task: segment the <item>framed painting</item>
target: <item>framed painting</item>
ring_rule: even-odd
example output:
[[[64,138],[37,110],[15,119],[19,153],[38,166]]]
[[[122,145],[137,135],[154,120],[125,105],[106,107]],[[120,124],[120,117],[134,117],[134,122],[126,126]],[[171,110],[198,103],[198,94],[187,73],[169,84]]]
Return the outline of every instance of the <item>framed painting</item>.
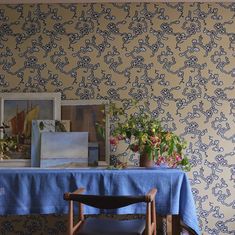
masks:
[[[88,144],[89,152],[88,161],[96,162],[97,160],[99,166],[104,166],[109,165],[110,159],[110,154],[109,135],[110,131],[109,118],[109,101],[105,100],[63,100],[61,104],[61,119],[66,120],[71,120],[71,125],[70,130],[73,132],[88,132]],[[104,131],[104,135],[100,135],[100,134],[97,128],[97,123],[102,123]]]
[[[8,144],[8,148],[4,150],[4,154],[2,154],[2,161],[0,161],[0,166],[30,166],[31,162],[31,138],[32,120],[43,119],[56,119],[60,120],[61,114],[61,93],[0,93],[0,103],[1,139],[8,143],[14,143],[13,145]]]

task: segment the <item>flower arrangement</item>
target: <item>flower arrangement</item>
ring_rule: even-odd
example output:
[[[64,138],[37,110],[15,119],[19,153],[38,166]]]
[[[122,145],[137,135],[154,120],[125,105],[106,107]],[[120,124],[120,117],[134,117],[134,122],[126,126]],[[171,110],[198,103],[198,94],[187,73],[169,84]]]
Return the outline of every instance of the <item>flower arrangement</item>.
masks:
[[[23,152],[25,147],[19,145],[18,142],[17,137],[9,136],[7,135],[5,130],[10,127],[4,123],[2,123],[1,127],[0,125],[0,129],[3,133],[3,138],[0,138],[0,160],[11,159],[9,156],[9,153],[14,152]]]
[[[0,160],[6,159],[10,159],[9,158],[7,155],[8,152],[12,150],[16,150],[17,149],[17,145],[15,140],[14,139],[9,137],[9,138],[0,139]]]
[[[172,132],[164,131],[159,121],[153,117],[146,113],[142,112],[139,114],[136,113],[129,116],[125,115],[122,109],[118,109],[114,106],[112,106],[112,115],[120,116],[124,115],[126,117],[124,121],[115,123],[110,141],[111,146],[117,146],[120,141],[125,141],[128,145],[128,147],[131,151],[140,153],[140,155],[144,153],[148,155],[149,159],[152,159],[156,165],[166,164],[170,167],[174,168],[176,167],[180,167],[184,170],[189,171],[191,167],[189,161],[187,157],[183,155],[183,150],[187,147],[187,143],[185,141],[181,140],[179,136]]]

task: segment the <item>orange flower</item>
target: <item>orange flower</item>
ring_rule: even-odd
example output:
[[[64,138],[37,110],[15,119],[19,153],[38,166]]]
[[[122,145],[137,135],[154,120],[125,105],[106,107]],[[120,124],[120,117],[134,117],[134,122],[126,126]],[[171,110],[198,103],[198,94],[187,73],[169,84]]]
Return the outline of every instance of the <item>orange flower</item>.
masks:
[[[171,140],[172,136],[172,135],[169,131],[166,135],[166,140],[169,141]]]

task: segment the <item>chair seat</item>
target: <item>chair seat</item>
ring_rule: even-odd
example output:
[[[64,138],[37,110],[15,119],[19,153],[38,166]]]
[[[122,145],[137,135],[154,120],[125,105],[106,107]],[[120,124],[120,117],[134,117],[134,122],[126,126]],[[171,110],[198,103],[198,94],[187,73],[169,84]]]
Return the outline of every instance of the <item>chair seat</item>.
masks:
[[[146,223],[144,219],[126,220],[117,220],[109,219],[91,218],[87,218],[83,223],[80,228],[78,233],[76,234],[83,235],[142,235],[145,229],[145,223]]]

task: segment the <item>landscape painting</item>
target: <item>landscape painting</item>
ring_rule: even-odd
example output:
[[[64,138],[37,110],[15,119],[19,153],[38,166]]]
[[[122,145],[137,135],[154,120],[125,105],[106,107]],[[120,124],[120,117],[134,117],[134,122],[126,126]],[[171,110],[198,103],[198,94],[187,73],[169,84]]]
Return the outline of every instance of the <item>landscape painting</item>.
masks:
[[[40,167],[51,168],[73,168],[77,167],[88,166],[88,132],[42,132],[41,135],[41,150]]]

